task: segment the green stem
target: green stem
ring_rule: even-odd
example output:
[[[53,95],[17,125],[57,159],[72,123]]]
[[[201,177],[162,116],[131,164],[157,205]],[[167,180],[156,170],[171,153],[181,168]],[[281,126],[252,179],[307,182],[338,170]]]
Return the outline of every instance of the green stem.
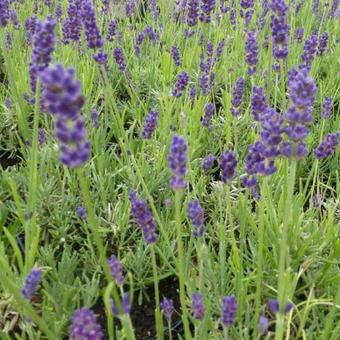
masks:
[[[285,186],[286,190],[285,195],[285,204],[283,218],[283,222],[280,242],[279,253],[278,281],[278,298],[280,309],[277,315],[277,319],[275,336],[275,340],[282,340],[284,333],[284,318],[285,314],[284,310],[285,306],[286,290],[286,266],[287,258],[289,254],[288,249],[288,230],[290,223],[291,210],[295,180],[296,172],[296,162],[295,158],[292,162],[290,172],[289,169],[289,163],[288,158],[285,162]]]
[[[185,339],[190,340],[192,337],[190,331],[188,319],[188,314],[186,306],[185,289],[185,284],[184,261],[184,255],[182,237],[181,209],[181,191],[176,189],[175,194],[175,216],[177,232],[177,246],[178,250],[177,263],[178,276],[179,280],[180,300],[182,311],[182,319],[184,327]]]
[[[162,317],[160,307],[159,289],[158,282],[157,266],[154,246],[152,243],[151,248],[152,265],[153,269],[154,289],[155,299],[156,303],[155,318],[156,323],[157,339],[162,340],[160,339],[164,339],[164,333]]]

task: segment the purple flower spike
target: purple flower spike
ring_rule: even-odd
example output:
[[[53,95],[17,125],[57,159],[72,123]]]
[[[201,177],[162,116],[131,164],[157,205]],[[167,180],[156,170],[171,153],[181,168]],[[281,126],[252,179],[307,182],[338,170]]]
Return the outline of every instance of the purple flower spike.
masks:
[[[153,110],[151,110],[146,116],[145,118],[144,125],[142,133],[142,138],[145,139],[151,139],[154,132],[157,126],[158,122],[158,117],[159,113],[157,111]]]
[[[34,268],[28,275],[25,281],[24,287],[22,288],[21,292],[24,298],[28,300],[31,300],[32,298],[36,293],[38,289],[38,287],[41,281],[41,269],[37,268]]]
[[[303,53],[302,53],[301,57],[303,61],[304,62],[303,67],[310,69],[312,63],[315,57],[317,51],[318,41],[318,34],[315,30],[311,35],[306,41],[304,47]]]
[[[178,47],[175,45],[173,45],[171,49],[171,54],[174,62],[176,66],[181,66],[182,63],[180,53]]]
[[[294,306],[291,302],[288,302],[285,307],[285,313],[289,313],[292,309]]]
[[[81,206],[79,206],[76,210],[77,213],[80,219],[85,220],[87,217],[87,211],[85,207]]]
[[[202,13],[199,18],[201,22],[206,23],[210,23],[211,21],[211,15],[214,10],[216,5],[216,1],[214,0],[201,0],[201,9]]]
[[[171,322],[172,314],[173,314],[175,310],[174,307],[174,303],[172,299],[168,299],[164,297],[162,302],[160,304],[161,312],[162,310],[163,314],[168,322]]]
[[[99,340],[103,339],[103,334],[100,326],[97,322],[96,317],[92,311],[86,308],[82,308],[75,311],[72,316],[71,322],[71,326],[70,331],[72,340],[84,339],[89,340]]]
[[[87,0],[83,1],[82,10],[82,14],[83,24],[85,32],[87,43],[87,47],[91,49],[97,49],[102,48],[104,44],[104,40],[102,38],[98,27],[96,21],[95,15],[95,11],[93,7],[91,2]]]
[[[327,134],[324,139],[320,144],[314,151],[314,154],[316,158],[320,160],[321,159],[327,158],[329,156],[334,152],[340,141],[340,130],[339,132]]]
[[[203,126],[204,126],[209,130],[213,129],[212,128],[212,123],[211,121],[213,116],[214,110],[215,108],[213,103],[207,103],[205,106],[204,110],[204,114],[203,118],[201,122]]]
[[[204,211],[200,204],[199,200],[192,200],[188,203],[187,212],[188,216],[190,220],[194,227],[193,234],[194,237],[203,236],[204,234]]]
[[[188,0],[187,7],[188,5],[187,23],[189,27],[191,27],[195,26],[198,22],[199,10],[199,0]]]
[[[117,25],[115,20],[111,20],[113,21],[110,21],[108,28],[108,32],[107,37],[106,39],[111,42],[113,41],[116,33]]]
[[[70,43],[72,41],[78,43],[80,42],[80,39],[82,27],[82,15],[81,11],[82,7],[82,0],[69,0],[69,4],[67,12],[67,18],[63,22],[63,43],[66,44]]]
[[[122,286],[124,282],[123,267],[121,263],[120,263],[115,255],[112,255],[108,261],[108,266],[109,264],[111,274],[115,280],[117,284],[117,285]]]
[[[128,293],[124,293],[123,295],[122,302],[121,300],[122,306],[123,314],[129,314],[131,310],[131,301],[130,296]],[[114,316],[118,317],[120,315],[118,307],[111,301],[111,308],[114,315]]]
[[[235,297],[231,296],[224,296],[222,301],[221,312],[221,316],[220,320],[222,324],[222,326],[226,327],[230,326],[234,323],[236,315],[237,309],[237,303]]]
[[[323,107],[322,116],[324,119],[328,119],[330,117],[332,109],[332,98],[330,97],[326,97],[324,98]]]
[[[117,64],[118,68],[120,71],[124,71],[126,68],[126,64],[125,57],[123,51],[120,47],[116,47],[113,52],[113,56]]]
[[[143,232],[145,244],[150,244],[156,242],[158,237],[156,231],[156,223],[148,206],[146,202],[138,197],[137,193],[133,191],[129,192],[129,199],[131,203],[131,212],[134,220],[136,224],[140,227]]]
[[[267,305],[269,309],[273,314],[277,314],[279,311],[279,301],[275,299],[269,299],[267,303]]]
[[[210,156],[205,157],[202,161],[201,165],[202,169],[204,172],[208,172],[209,170],[213,168],[215,160],[216,160],[216,156],[212,155],[208,155]]]
[[[329,37],[329,36],[328,32],[323,32],[325,33],[322,33],[319,39],[318,46],[317,55],[320,56],[324,55],[325,51],[326,53]]]
[[[237,168],[237,163],[236,154],[232,151],[226,151],[220,156],[220,160],[221,178],[224,183],[226,183],[230,181],[236,176]]]
[[[176,98],[177,98],[181,97],[187,86],[189,82],[189,75],[184,71],[178,75],[177,81],[174,88],[172,92],[172,95]]]
[[[245,82],[244,78],[240,77],[236,82],[236,83],[233,89],[232,96],[232,106],[231,111],[232,115],[237,116],[241,114],[241,110],[238,108],[241,106],[244,93]]]
[[[30,73],[30,83],[33,94],[36,90],[37,79],[41,72],[45,70],[48,66],[52,59],[51,55],[55,47],[55,35],[54,31],[56,24],[55,20],[51,17],[49,17],[43,22],[38,21],[35,25],[35,32],[33,42],[33,47],[29,69]]]
[[[193,293],[192,296],[191,310],[193,315],[195,319],[199,320],[203,320],[204,318],[205,310],[202,295],[199,293]]]
[[[264,92],[263,88],[255,86],[254,85],[251,99],[252,113],[256,121],[260,121],[262,116],[267,108],[266,98]]]
[[[184,138],[180,136],[174,136],[171,143],[169,155],[168,160],[169,167],[172,173],[172,177],[170,181],[170,184],[173,189],[176,190],[186,187],[186,182],[184,178],[186,174],[187,170],[187,148],[188,150],[187,144]]]
[[[247,36],[247,40],[245,46],[246,54],[246,58],[245,56],[246,61],[249,66],[248,70],[248,74],[251,75],[255,74],[256,70],[256,66],[258,62],[258,44],[256,39],[256,35],[255,31],[249,31]]]
[[[258,326],[260,334],[262,335],[266,334],[267,331],[269,326],[269,322],[267,318],[266,317],[262,315],[261,317],[260,315],[259,322]]]
[[[6,27],[10,19],[9,2],[8,0],[2,0],[0,3],[0,27]]]

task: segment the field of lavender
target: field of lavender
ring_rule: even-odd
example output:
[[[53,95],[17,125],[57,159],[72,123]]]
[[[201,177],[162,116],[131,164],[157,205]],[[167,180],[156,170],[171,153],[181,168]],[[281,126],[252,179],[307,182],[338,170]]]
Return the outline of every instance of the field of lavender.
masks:
[[[187,340],[246,339],[340,339],[340,147],[340,15],[339,0],[28,0],[0,0],[0,339],[98,340],[103,339],[183,339]]]

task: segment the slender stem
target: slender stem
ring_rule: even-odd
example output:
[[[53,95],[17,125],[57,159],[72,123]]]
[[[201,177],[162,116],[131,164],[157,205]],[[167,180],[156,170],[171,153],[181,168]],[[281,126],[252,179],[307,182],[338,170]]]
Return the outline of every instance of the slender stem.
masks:
[[[169,340],[172,340],[172,332],[171,321],[172,320],[168,321],[169,336]]]
[[[164,333],[162,317],[160,307],[159,289],[158,282],[157,266],[154,246],[152,243],[151,248],[152,265],[153,269],[154,289],[155,299],[156,303],[155,318],[156,323],[157,339],[162,340],[160,339],[164,339]]]
[[[185,339],[191,339],[192,337],[190,331],[188,319],[188,314],[186,306],[185,291],[185,284],[184,261],[184,255],[182,237],[181,211],[181,191],[176,189],[175,194],[175,214],[177,233],[177,246],[178,250],[177,263],[177,267],[179,280],[180,300],[182,311],[182,319],[184,327]]]
[[[278,281],[278,298],[280,310],[277,314],[277,319],[275,336],[275,340],[280,340],[283,338],[284,330],[284,309],[285,305],[286,285],[286,266],[288,251],[288,230],[290,223],[291,210],[295,180],[296,170],[296,160],[294,159],[291,164],[291,168],[289,172],[289,162],[287,158],[285,161],[285,204],[283,218],[283,222],[280,242],[279,253]]]

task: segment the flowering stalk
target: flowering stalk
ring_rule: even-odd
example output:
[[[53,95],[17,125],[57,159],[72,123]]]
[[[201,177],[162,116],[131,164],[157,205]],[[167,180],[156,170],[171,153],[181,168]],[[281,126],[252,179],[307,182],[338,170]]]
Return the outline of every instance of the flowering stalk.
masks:
[[[275,336],[275,340],[282,340],[284,332],[284,323],[285,313],[284,309],[286,298],[286,266],[288,251],[287,253],[288,247],[287,243],[288,237],[288,230],[290,223],[291,210],[295,180],[296,172],[296,159],[292,159],[289,170],[289,162],[286,158],[285,163],[285,197],[284,201],[285,203],[283,215],[283,222],[280,241],[279,248],[278,280],[278,298],[280,309],[277,315],[276,329]]]

